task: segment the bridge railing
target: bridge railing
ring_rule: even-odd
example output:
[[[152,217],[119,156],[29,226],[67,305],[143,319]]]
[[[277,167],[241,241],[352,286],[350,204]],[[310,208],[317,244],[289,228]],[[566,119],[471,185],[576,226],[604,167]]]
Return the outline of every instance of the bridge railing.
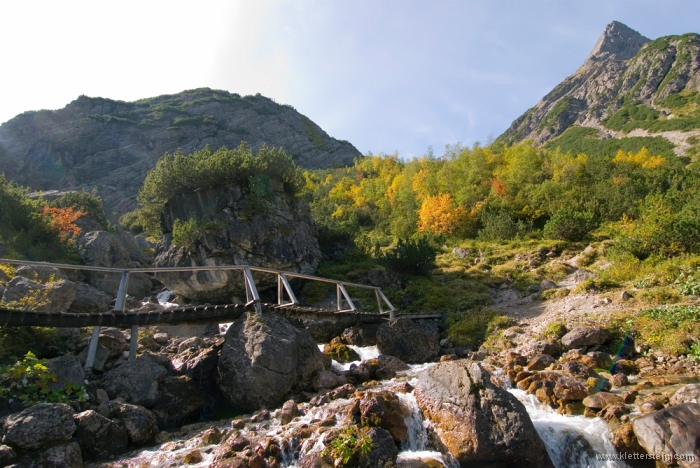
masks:
[[[295,306],[299,303],[289,283],[289,278],[296,278],[332,284],[336,284],[337,308],[336,313],[356,312],[357,308],[347,291],[346,287],[374,290],[377,303],[377,308],[380,314],[388,314],[390,319],[395,319],[395,308],[379,287],[359,284],[298,273],[245,265],[196,266],[192,267],[157,267],[135,268],[120,268],[64,264],[6,259],[0,258],[0,263],[6,263],[16,265],[26,265],[122,274],[114,308],[117,311],[125,311],[129,276],[136,273],[175,273],[205,271],[242,271],[246,295],[246,305],[254,307],[257,313],[262,313],[261,300],[253,276],[252,272],[271,274],[277,276],[277,302],[279,306]],[[95,326],[92,333],[85,367],[89,370],[93,368],[101,326]],[[138,325],[132,325],[131,332],[129,359],[134,360],[137,349]]]

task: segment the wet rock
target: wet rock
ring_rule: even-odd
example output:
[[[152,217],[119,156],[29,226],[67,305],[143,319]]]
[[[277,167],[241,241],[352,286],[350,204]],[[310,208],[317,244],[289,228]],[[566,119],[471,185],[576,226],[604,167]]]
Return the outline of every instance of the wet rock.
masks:
[[[591,395],[587,397],[583,400],[583,404],[588,408],[595,410],[600,410],[609,405],[623,405],[623,400],[618,395],[606,392],[598,392],[597,394]]]
[[[677,460],[678,465],[684,468],[697,467],[700,460],[700,447],[697,442],[700,438],[700,405],[693,403],[685,403],[680,405],[674,406],[639,417],[632,421],[634,432],[640,445],[650,454],[657,455],[667,460],[674,460],[674,455],[694,455],[695,461]]]
[[[158,399],[158,383],[161,378],[167,374],[167,370],[162,366],[148,359],[140,359],[133,361],[128,361],[105,374],[101,381],[101,385],[107,392],[110,398],[113,399],[120,397],[133,404],[147,407],[151,407],[155,405]]]
[[[334,338],[329,344],[324,345],[323,353],[340,363],[346,363],[360,360],[360,357],[358,353],[346,345],[340,342],[338,338]]]
[[[223,437],[222,433],[219,429],[215,427],[211,427],[202,433],[200,439],[202,445],[210,445],[219,444]]]
[[[113,410],[119,417],[126,430],[130,440],[133,444],[140,445],[145,444],[151,441],[159,431],[155,415],[149,410],[139,405],[123,404],[116,403]]]
[[[642,413],[646,414],[654,412],[663,409],[663,404],[654,398],[650,398],[642,403],[639,408]]]
[[[393,356],[389,355],[382,354],[376,358],[379,367],[388,368],[396,372],[410,369],[409,366],[403,361]]]
[[[77,442],[72,442],[67,444],[57,445],[47,449],[40,454],[37,460],[37,466],[43,468],[63,468],[67,467],[76,468],[80,468],[84,467],[80,448]]]
[[[561,401],[556,413],[566,415],[575,416],[584,414],[585,408],[582,402],[578,401]]]
[[[610,433],[610,440],[618,451],[628,455],[626,462],[634,468],[655,468],[655,462],[651,460],[645,460],[643,459],[646,452],[639,443],[633,430],[632,422],[627,422],[615,427],[611,428]]]
[[[562,401],[581,401],[589,395],[588,387],[578,380],[573,378],[561,377],[558,380],[554,388],[554,393],[557,398]]]
[[[408,440],[408,430],[404,419],[410,414],[408,409],[402,404],[396,395],[388,391],[381,391],[379,392],[366,394],[360,403],[359,410],[359,422],[362,426],[369,427],[379,427],[388,430],[395,442],[400,443]]]
[[[30,407],[18,413],[10,415],[3,423],[4,443],[10,446],[26,450],[32,450],[48,446],[55,443],[69,441],[76,429],[73,419],[73,411],[70,406],[58,403],[42,403]]]
[[[597,351],[591,352],[581,357],[580,362],[581,362],[592,368],[603,369],[610,369],[613,363],[611,358],[609,354]]]
[[[367,324],[362,326],[355,326],[347,328],[343,331],[342,336],[343,341],[347,344],[363,347],[376,345],[376,332],[379,325],[371,324]]]
[[[379,427],[371,427],[366,435],[371,441],[371,448],[369,452],[360,454],[358,466],[362,468],[367,468],[391,466],[391,464],[395,463],[398,456],[398,449],[390,433]]]
[[[69,313],[99,313],[107,311],[111,309],[110,305],[112,300],[111,297],[98,289],[91,286],[86,283],[78,282],[76,285],[76,292],[74,301],[71,304],[68,310]]]
[[[670,399],[670,405],[679,405],[685,403],[700,403],[700,384],[690,384],[682,387],[678,389]]]
[[[593,327],[576,327],[562,337],[561,341],[564,346],[569,349],[605,344],[611,337],[610,333],[606,330]]]
[[[437,438],[462,466],[474,463],[527,467],[553,467],[551,461],[523,405],[513,395],[491,383],[490,374],[475,361],[464,360],[440,363],[420,373],[414,392],[425,416],[433,422]]]
[[[599,376],[595,371],[588,366],[580,362],[576,361],[570,361],[563,364],[561,370],[566,376],[584,379],[591,377],[595,378]]]
[[[381,367],[375,371],[375,378],[378,380],[386,380],[391,379],[396,376],[396,372],[392,369],[388,367]]]
[[[314,390],[318,391],[322,389],[332,389],[337,387],[345,383],[346,381],[345,377],[337,375],[337,374],[331,371],[321,371],[314,377],[312,383]]]
[[[36,298],[36,304],[31,306],[31,310],[42,312],[67,312],[70,305],[75,298],[76,284],[67,280],[60,280],[56,282],[45,284],[39,283],[27,278],[20,276],[16,276],[7,283],[0,305],[1,304],[8,308],[8,303],[17,303],[26,297]]]
[[[615,387],[620,387],[630,384],[626,375],[621,373],[617,373],[619,374],[612,375],[610,379],[609,380],[612,386]]]
[[[537,356],[530,361],[527,366],[529,371],[537,371],[542,370],[548,367],[556,361],[551,355],[547,354],[542,354]]]
[[[358,365],[352,364],[346,373],[348,380],[353,383],[358,384],[366,382],[372,379],[371,369],[368,363],[363,362]]]
[[[188,452],[183,458],[183,462],[185,465],[189,465],[201,463],[204,459],[202,454],[199,450],[195,449]]]
[[[200,419],[202,410],[205,404],[205,399],[201,392],[193,380],[186,376],[182,376],[176,377],[166,377],[160,381],[157,401],[152,410],[156,417],[159,429],[170,429],[194,422]]]
[[[273,313],[259,315],[253,313],[249,313],[234,322],[228,329],[217,367],[217,380],[220,389],[228,401],[236,408],[251,411],[263,406],[275,407],[284,401],[284,396],[293,388],[309,384],[313,374],[326,369],[329,363],[319,350],[313,338],[304,330],[297,329],[281,316]]]
[[[603,420],[608,421],[616,419],[619,420],[622,416],[630,413],[630,410],[626,406],[619,404],[610,404],[606,406],[598,413],[598,417]]]
[[[397,357],[407,363],[424,363],[436,357],[440,350],[437,326],[433,322],[421,321],[413,321],[409,319],[397,319],[388,323],[382,324],[377,331],[377,345],[381,353]]]
[[[76,356],[66,355],[48,360],[47,367],[50,373],[56,374],[58,380],[55,382],[49,382],[48,386],[52,390],[63,390],[68,381],[77,386],[85,385],[85,373],[78,357]]]
[[[294,400],[287,400],[282,407],[280,419],[282,425],[288,424],[293,418],[297,416],[298,412],[298,406]]]
[[[80,446],[85,457],[94,459],[99,458],[106,458],[110,456],[118,454],[126,450],[128,443],[128,435],[124,427],[103,416],[92,410],[89,410],[78,414],[74,417],[77,427],[75,437]]]
[[[332,399],[346,398],[354,393],[354,386],[350,384],[346,384],[330,392],[330,395]]]

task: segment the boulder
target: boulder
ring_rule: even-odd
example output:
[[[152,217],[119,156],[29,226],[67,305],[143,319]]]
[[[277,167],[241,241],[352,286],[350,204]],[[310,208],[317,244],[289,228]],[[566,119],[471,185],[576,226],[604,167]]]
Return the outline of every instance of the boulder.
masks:
[[[283,425],[287,424],[299,413],[298,406],[294,400],[289,400],[284,403],[281,410],[280,423]]]
[[[596,378],[600,376],[592,369],[585,364],[581,362],[575,361],[570,361],[562,364],[562,371],[566,376],[584,379],[591,377]]]
[[[700,384],[688,384],[678,389],[670,399],[669,401],[670,405],[679,405],[685,403],[700,403]]]
[[[113,412],[118,415],[127,432],[130,441],[134,444],[139,445],[147,443],[151,441],[159,431],[156,416],[149,410],[141,406],[128,404],[110,403],[113,408]]]
[[[52,283],[42,284],[21,276],[16,276],[8,282],[1,302],[5,307],[20,308],[41,312],[67,312],[75,297],[76,289],[76,284],[67,280],[60,280]],[[12,305],[7,303],[20,304],[18,305]]]
[[[605,344],[611,337],[610,333],[606,330],[594,327],[576,327],[563,336],[561,340],[564,346],[569,349]]]
[[[128,361],[105,374],[101,381],[101,385],[107,392],[110,398],[113,399],[120,397],[131,403],[147,407],[151,407],[155,405],[158,399],[158,383],[159,379],[167,374],[167,370],[162,366],[148,359],[140,359],[133,361]]]
[[[120,453],[126,450],[128,443],[128,435],[124,427],[103,416],[92,410],[89,410],[78,414],[74,417],[77,427],[75,437],[82,449],[82,451],[86,458],[106,458]]]
[[[65,272],[55,267],[48,266],[26,265],[16,267],[15,276],[20,276],[25,277],[34,281],[43,283],[54,282],[60,280],[65,280],[69,279]]]
[[[405,420],[410,414],[409,409],[405,407],[394,393],[387,391],[379,391],[365,394],[359,405],[359,412],[355,421],[366,427],[380,427],[388,431],[396,443],[400,443],[408,441],[408,430]]]
[[[202,410],[205,404],[205,399],[201,392],[193,380],[186,376],[178,377],[166,377],[160,381],[159,386],[158,399],[152,410],[156,417],[159,428],[166,430],[179,427],[185,424],[195,422],[200,418]]]
[[[16,453],[12,449],[12,448],[4,444],[0,444],[0,466],[6,466],[10,465],[14,463],[17,457]]]
[[[557,381],[553,391],[555,396],[562,401],[581,401],[589,395],[588,387],[576,379],[567,377],[560,377]]]
[[[363,347],[376,345],[376,334],[379,324],[363,324],[347,328],[343,331],[342,336],[343,341],[347,344]]]
[[[389,355],[381,354],[376,358],[379,368],[385,368],[390,369],[397,372],[409,369],[409,366],[404,362],[398,358]]]
[[[358,466],[362,468],[385,467],[394,465],[398,456],[398,448],[389,432],[379,427],[373,427],[368,430],[366,435],[371,441],[371,449],[366,453],[360,453]]]
[[[52,390],[61,390],[65,388],[66,383],[70,381],[73,385],[80,386],[85,384],[85,373],[78,357],[70,355],[65,355],[48,360],[47,367],[50,373],[56,374],[58,380],[55,382],[49,382],[48,386]]]
[[[414,392],[425,417],[432,421],[436,436],[444,447],[451,453],[462,466],[481,465],[532,467],[553,467],[544,445],[527,413],[523,404],[505,390],[491,383],[491,376],[479,363],[469,360],[442,362],[419,373]]]
[[[75,298],[68,310],[69,313],[99,313],[107,311],[111,309],[111,304],[112,298],[108,295],[98,289],[91,286],[86,283],[78,282],[76,285],[76,293]]]
[[[275,187],[265,201],[265,209],[251,211],[246,194],[238,187],[215,188],[196,192],[188,192],[177,195],[165,205],[161,219],[163,235],[156,248],[155,267],[166,267],[202,265],[248,265],[307,274],[313,274],[321,258],[316,226],[309,207],[305,202],[284,192],[281,187]],[[159,274],[158,279],[169,289],[184,297],[200,301],[217,302],[230,302],[233,296],[245,296],[243,276],[240,271],[205,271],[196,272]],[[173,226],[176,220],[184,221],[196,218],[215,220],[221,226],[214,232],[205,232],[189,247],[177,246],[172,243]],[[259,291],[278,286],[274,275],[254,273],[254,278]]]
[[[36,466],[42,468],[63,468],[67,467],[76,468],[81,468],[84,466],[80,446],[75,442],[70,442],[70,443],[58,445],[49,448],[41,453],[37,460]]]
[[[538,341],[533,344],[533,349],[536,354],[546,354],[552,356],[561,354],[562,349],[560,345],[556,343],[547,341]]]
[[[435,323],[427,321],[415,321],[404,317],[381,325],[378,330],[376,336],[378,349],[383,354],[394,356],[407,363],[424,363],[436,357],[440,350],[438,328]]]
[[[337,387],[346,383],[346,380],[344,376],[342,377],[331,371],[321,371],[313,378],[312,385],[314,390],[318,391],[324,389],[332,389]]]
[[[583,404],[588,408],[595,410],[600,410],[609,405],[623,405],[624,403],[623,399],[619,396],[615,394],[606,392],[598,392],[583,399]]]
[[[291,325],[286,319],[275,313],[266,313],[262,314],[248,313],[243,317],[237,319],[228,329],[217,367],[217,380],[221,391],[226,398],[235,408],[251,411],[264,406],[273,407],[282,403],[287,392],[311,383],[311,377],[329,366],[328,358],[321,353],[312,337],[304,330],[300,330]]]
[[[697,468],[700,464],[700,446],[698,442],[700,438],[700,405],[693,403],[685,403],[674,406],[639,417],[633,420],[633,429],[639,443],[648,453],[658,456],[670,466],[675,461],[681,468]],[[682,459],[674,459],[675,455],[694,456],[694,460]]]
[[[324,345],[323,353],[340,363],[346,363],[360,360],[360,357],[358,353],[348,346],[340,342],[336,338],[328,344]]]
[[[79,238],[77,242],[78,251],[85,265],[119,268],[131,268],[135,266],[128,253],[123,247],[116,235],[106,231],[92,231]],[[96,288],[113,297],[117,294],[121,279],[121,273],[109,273],[91,272],[89,283]],[[135,274],[129,274],[127,293],[138,298],[145,296],[152,289],[152,283],[146,274]]]
[[[69,441],[77,428],[73,420],[73,411],[70,406],[58,403],[42,403],[30,407],[18,413],[10,415],[3,423],[4,443],[10,446],[26,450],[34,450],[57,443]]]
[[[545,369],[555,362],[555,359],[551,355],[547,354],[542,354],[535,357],[530,361],[528,363],[527,367],[529,371],[537,371]]]

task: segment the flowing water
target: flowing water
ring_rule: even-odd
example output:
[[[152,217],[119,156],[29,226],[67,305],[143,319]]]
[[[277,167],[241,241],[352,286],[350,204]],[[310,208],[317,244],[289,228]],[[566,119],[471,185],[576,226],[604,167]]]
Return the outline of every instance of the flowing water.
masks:
[[[596,461],[596,454],[615,454],[616,450],[608,439],[607,425],[600,419],[559,415],[550,408],[542,405],[532,396],[518,389],[508,389],[510,393],[523,403],[556,468],[627,467],[622,461]],[[194,467],[206,467],[211,464],[216,445],[203,445],[196,434],[214,425],[223,432],[231,429],[231,420],[190,425],[189,435],[183,434],[178,440],[176,432],[172,440],[157,447],[132,452],[117,462],[86,465],[93,467],[162,467],[181,466],[184,455],[197,449],[202,457],[201,462],[188,465]],[[443,454],[430,445],[430,422],[423,419],[421,411],[413,393],[395,393],[408,410],[405,420],[408,431],[408,441],[402,444],[398,460],[421,459],[434,459],[448,468],[458,468],[456,461],[448,454]],[[347,423],[344,409],[350,404],[350,400],[340,398],[320,407],[305,406],[305,415],[283,427],[279,422],[279,410],[272,412],[272,419],[257,424],[249,423],[240,433],[244,436],[248,433],[264,434],[279,440],[290,440],[285,435],[294,427],[335,416],[339,425]],[[284,466],[291,468],[298,466],[299,452],[323,448],[323,434],[318,437],[307,438],[299,447],[281,443]],[[398,373],[396,378],[382,382],[382,386],[373,388],[393,387],[399,382],[414,380],[418,372],[435,364],[410,365],[408,370]],[[376,347],[352,347],[360,356],[361,360],[376,358],[380,354]],[[346,370],[354,363],[340,364],[333,360],[335,369]]]

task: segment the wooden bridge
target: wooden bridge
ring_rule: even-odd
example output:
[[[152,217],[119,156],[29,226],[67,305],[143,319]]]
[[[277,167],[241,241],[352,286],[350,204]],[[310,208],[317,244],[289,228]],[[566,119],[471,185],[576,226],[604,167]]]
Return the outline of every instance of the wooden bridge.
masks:
[[[259,313],[265,311],[321,317],[328,319],[351,316],[365,323],[396,319],[396,310],[379,287],[359,284],[302,274],[244,265],[146,268],[115,268],[0,259],[0,263],[122,274],[114,309],[100,313],[86,313],[78,314],[11,309],[0,306],[0,325],[13,326],[76,327],[94,326],[85,367],[89,370],[93,366],[101,326],[131,327],[129,360],[134,360],[137,348],[138,326],[143,325],[190,323],[188,324],[213,324],[233,321],[248,311]],[[188,306],[144,312],[126,309],[126,298],[129,275],[138,273],[197,272],[206,270],[223,271],[239,270],[243,276],[246,295],[246,304]],[[291,277],[336,285],[336,309],[326,309],[301,306],[288,282]],[[253,272],[277,276],[277,303],[262,302],[253,277]],[[377,312],[360,312],[345,288],[350,287],[373,290],[377,305]],[[412,318],[435,318],[442,314],[430,314],[422,316],[411,315]]]

